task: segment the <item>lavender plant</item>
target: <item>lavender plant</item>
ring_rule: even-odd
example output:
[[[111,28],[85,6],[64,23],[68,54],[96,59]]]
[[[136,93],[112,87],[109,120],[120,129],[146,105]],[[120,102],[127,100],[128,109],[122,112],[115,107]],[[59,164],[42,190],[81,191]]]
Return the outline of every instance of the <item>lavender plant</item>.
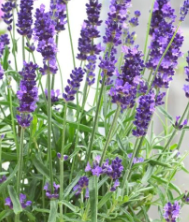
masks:
[[[73,222],[111,222],[150,222],[175,222],[182,221],[182,206],[189,204],[189,192],[180,188],[174,184],[175,176],[179,171],[189,174],[183,162],[189,152],[183,153],[179,151],[188,128],[187,124],[189,117],[189,101],[181,114],[176,117],[170,115],[167,108],[170,84],[176,74],[179,58],[183,55],[182,48],[184,39],[180,26],[187,16],[189,8],[189,0],[183,1],[178,18],[169,0],[151,0],[152,6],[149,12],[149,18],[144,51],[136,42],[136,34],[135,27],[140,25],[141,12],[137,9],[131,15],[132,0],[110,0],[107,18],[102,19],[101,11],[105,4],[99,0],[89,0],[85,6],[81,1],[86,10],[86,16],[82,25],[78,42],[78,51],[75,53],[69,16],[69,0],[50,0],[36,9],[34,0],[7,0],[1,4],[0,17],[7,26],[7,33],[0,34],[0,202],[0,221],[15,222],[24,221]],[[59,42],[64,40],[60,35],[61,31],[68,32],[69,36],[73,63],[73,67],[64,89],[65,78],[64,65],[58,56],[60,51]],[[186,83],[183,83],[183,97],[189,98],[189,48],[185,67],[181,67],[186,75]],[[154,118],[157,114],[162,124],[162,132],[158,133],[154,130]],[[159,215],[159,219],[151,216],[150,212],[152,205]],[[21,44],[22,58],[18,57],[18,42],[22,39]],[[59,75],[61,80],[61,90],[55,87]],[[105,29],[104,36],[100,35],[100,27]],[[41,61],[36,60],[36,55],[41,56]],[[90,94],[92,89],[96,89],[94,95]],[[22,37],[17,40],[16,35]]]

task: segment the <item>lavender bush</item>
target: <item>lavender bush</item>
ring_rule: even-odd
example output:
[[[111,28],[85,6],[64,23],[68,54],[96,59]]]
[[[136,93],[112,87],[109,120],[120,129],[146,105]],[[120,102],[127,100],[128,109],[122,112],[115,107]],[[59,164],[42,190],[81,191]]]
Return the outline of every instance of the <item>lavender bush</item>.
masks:
[[[81,2],[86,9],[86,17],[82,25],[78,42],[78,52],[74,52],[68,9],[69,0],[49,0],[34,11],[35,0],[8,0],[1,3],[0,17],[8,28],[0,37],[0,197],[0,221],[63,222],[90,222],[150,222],[177,222],[182,220],[181,209],[184,205],[189,203],[189,193],[181,189],[174,184],[175,175],[179,171],[189,172],[184,166],[183,161],[189,152],[183,153],[179,152],[185,134],[189,128],[187,124],[189,117],[189,101],[181,114],[174,118],[167,112],[168,90],[178,65],[178,60],[183,54],[181,50],[184,40],[180,27],[188,13],[189,7],[189,0],[183,1],[180,10],[180,17],[176,16],[175,11],[168,0],[155,0],[151,1],[152,6],[149,10],[149,18],[144,51],[140,50],[139,46],[135,44],[136,36],[135,27],[140,25],[141,12],[137,9],[131,14],[132,0],[109,0],[109,9],[106,20],[102,21],[100,16],[103,5],[100,0],[88,0],[86,6]],[[68,32],[69,36],[74,68],[65,85],[64,67],[59,56],[59,50],[58,43],[65,40],[58,35],[62,32]],[[185,64],[186,83],[183,83],[183,97],[189,98],[189,51]],[[162,124],[162,130],[160,134],[155,133],[153,126],[153,118],[157,114]],[[150,206],[154,206],[159,213],[159,219],[149,217]],[[176,144],[171,144],[178,131],[182,131]],[[60,76],[61,88],[56,88],[57,75]],[[100,36],[100,26],[105,28],[105,36]],[[22,49],[18,48],[18,41],[22,41]],[[22,50],[22,58],[18,57],[18,50]],[[91,89],[96,89],[93,97],[90,93]],[[38,53],[42,61],[35,60]],[[18,64],[18,59],[22,61],[22,68]],[[21,38],[16,39],[16,31]]]

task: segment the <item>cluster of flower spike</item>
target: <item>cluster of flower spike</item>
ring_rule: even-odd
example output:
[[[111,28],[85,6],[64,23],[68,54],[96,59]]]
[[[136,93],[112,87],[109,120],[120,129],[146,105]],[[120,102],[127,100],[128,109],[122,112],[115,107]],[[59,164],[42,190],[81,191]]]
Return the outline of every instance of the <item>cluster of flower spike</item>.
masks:
[[[18,90],[17,95],[18,98],[20,103],[18,110],[21,114],[22,115],[17,115],[17,119],[19,124],[23,127],[27,127],[29,126],[32,119],[32,118],[29,113],[33,113],[36,108],[36,102],[38,99],[38,90],[36,86],[36,82],[35,80],[36,76],[35,72],[38,67],[37,65],[32,63],[33,62],[28,63],[24,62],[24,67],[20,74],[22,76],[22,80],[20,82],[20,90]]]
[[[176,201],[175,200],[174,204],[172,204],[169,202],[165,205],[164,210],[164,217],[167,222],[176,222],[176,219],[179,217],[180,209],[179,203]]]
[[[55,24],[51,17],[51,13],[47,12],[45,12],[45,6],[41,5],[39,9],[36,10],[35,19],[36,17],[34,31],[35,37],[38,41],[38,44],[37,51],[40,52],[43,57],[43,61],[44,67],[39,70],[44,74],[47,72],[50,72],[54,74],[58,71],[57,70],[56,59],[57,47],[55,43],[54,37],[56,33],[55,26]]]
[[[33,31],[31,25],[32,27],[33,21],[32,16],[33,4],[33,0],[21,0],[20,5],[20,10],[18,14],[18,22],[17,24],[18,28],[17,30],[19,34],[23,36],[28,36],[26,37],[30,38],[32,37],[32,33]]]
[[[110,95],[112,98],[112,102],[115,103],[120,104],[122,108],[122,110],[124,109],[133,107],[134,105],[137,92],[137,88],[140,84],[142,82],[141,78],[141,74],[140,74],[144,67],[144,64],[142,58],[143,55],[141,51],[138,50],[138,47],[133,47],[133,49],[132,49],[125,46],[124,45],[123,50],[125,54],[124,59],[125,59],[124,64],[121,68],[121,73],[117,72],[117,76],[115,84],[110,90]]]
[[[154,71],[156,68],[164,52],[175,32],[175,28],[173,24],[176,18],[174,9],[172,9],[169,3],[169,0],[156,0],[154,6],[151,25],[150,34],[152,37],[150,48],[150,56],[149,60],[146,65],[150,70]],[[169,82],[171,81],[174,74],[174,70],[178,63],[178,59],[182,54],[180,50],[184,40],[182,35],[178,32],[175,37],[159,68],[152,86],[159,88],[169,88]]]
[[[46,183],[44,187],[44,189],[46,192],[46,197],[50,199],[58,199],[59,197],[59,191],[60,185],[59,185],[54,182],[53,184],[54,192],[55,193],[51,193],[50,188],[50,187],[49,183]]]
[[[79,53],[77,56],[77,58],[83,61],[87,60],[88,64],[87,63],[85,71],[87,74],[87,81],[88,85],[90,85],[94,84],[95,80],[95,76],[94,71],[96,67],[96,65],[97,55],[101,52],[100,46],[94,43],[95,39],[96,39],[100,37],[100,33],[98,29],[98,26],[100,26],[102,22],[100,19],[100,16],[101,4],[98,3],[98,0],[89,0],[89,3],[86,4],[87,20],[85,20],[82,26],[82,29],[80,34],[81,36],[79,39],[79,43],[78,50],[79,48]]]
[[[65,24],[67,23],[66,18],[67,17],[66,14],[66,2],[63,0],[51,0],[50,7],[51,9],[50,14],[53,21],[54,19],[55,25],[55,30],[58,32],[65,30]]]
[[[16,8],[16,3],[13,1],[9,0],[3,4],[2,5],[2,9],[1,9],[4,13],[4,15],[2,17],[4,22],[9,26],[7,28],[9,32],[10,31],[12,30],[13,12],[13,9]]]

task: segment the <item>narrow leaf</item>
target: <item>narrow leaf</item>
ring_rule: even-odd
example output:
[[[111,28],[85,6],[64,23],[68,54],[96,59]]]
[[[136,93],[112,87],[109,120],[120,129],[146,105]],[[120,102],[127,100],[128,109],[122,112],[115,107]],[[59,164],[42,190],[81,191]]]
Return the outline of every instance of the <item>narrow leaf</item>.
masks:
[[[112,192],[108,192],[108,194],[107,192],[105,196],[103,196],[103,197],[98,204],[98,209],[99,209],[105,204],[106,204],[107,201],[110,200],[111,195],[112,197]]]
[[[49,171],[47,167],[45,167],[43,163],[34,155],[32,157],[32,161],[37,170],[44,176],[49,179]]]
[[[15,214],[18,214],[23,211],[23,210],[20,203],[18,196],[14,188],[14,187],[9,185],[8,188],[8,192],[10,197],[13,204],[13,210]]]
[[[80,209],[76,206],[75,206],[69,202],[65,200],[63,200],[58,203],[61,203],[66,206],[71,210],[74,212],[78,212],[79,210]]]
[[[98,177],[94,176],[90,179],[89,184],[89,190],[90,200],[91,216],[91,222],[97,222],[97,200],[98,196],[97,189],[97,178]]]
[[[51,200],[50,203],[50,212],[48,220],[48,222],[56,222],[57,212],[57,200]]]

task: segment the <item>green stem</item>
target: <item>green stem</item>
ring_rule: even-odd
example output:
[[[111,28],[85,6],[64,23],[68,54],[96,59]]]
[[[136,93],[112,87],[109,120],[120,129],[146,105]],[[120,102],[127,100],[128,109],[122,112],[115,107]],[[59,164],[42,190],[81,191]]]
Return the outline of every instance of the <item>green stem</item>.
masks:
[[[178,144],[177,149],[179,150],[181,146],[185,133],[185,130],[182,130],[182,131]],[[189,112],[188,110],[187,119],[188,121],[189,119]]]
[[[100,164],[101,166],[103,162],[108,148],[110,142],[112,138],[112,134],[114,130],[115,126],[117,122],[117,120],[119,116],[121,108],[119,105],[116,110],[116,112],[114,116],[114,118],[108,133],[106,142],[104,148],[100,162]]]
[[[51,143],[51,121],[52,117],[51,108],[51,74],[49,70],[47,73],[47,82],[48,98],[47,104],[48,110],[47,108],[48,120],[48,157],[49,169],[50,179],[50,183],[51,191],[53,191],[53,175],[52,160]]]
[[[23,35],[22,37],[22,51],[23,61],[25,61],[25,40]]]
[[[90,157],[93,143],[94,138],[97,126],[99,113],[101,101],[103,92],[105,86],[106,76],[104,75],[102,82],[101,88],[99,96],[96,110],[94,122],[93,127],[92,134],[91,136],[89,145],[88,150],[86,161],[86,163],[87,163]]]
[[[67,102],[65,102],[64,111],[63,125],[62,136],[61,152],[60,165],[60,201],[63,200],[63,192],[64,188],[63,190],[64,182],[64,154],[65,138],[66,126],[66,122],[67,106]],[[61,202],[59,206],[61,217],[63,214],[63,206]],[[62,217],[61,220],[62,221],[63,221]]]
[[[153,78],[147,92],[148,94],[150,90],[155,79],[157,73],[162,62],[170,47],[176,35],[181,24],[181,23],[180,21],[170,41],[163,54],[158,64],[154,73]]]
[[[11,39],[13,46],[13,54],[15,66],[15,70],[18,71],[17,62],[17,60],[15,50],[15,39],[13,37],[11,31],[10,33]]]
[[[70,23],[69,14],[68,7],[68,3],[66,4],[66,8],[67,14],[66,12],[67,18],[68,29],[70,42],[72,54],[73,65],[75,69],[76,66],[75,57],[73,43],[71,32]]]
[[[2,170],[2,139],[0,137],[0,173]]]
[[[24,134],[25,130],[22,126],[21,128],[20,143],[19,153],[18,158],[18,169],[17,184],[17,193],[19,196],[20,192],[22,172],[23,158],[23,149],[24,143],[23,145],[24,139]]]
[[[145,60],[147,49],[148,42],[150,30],[152,17],[153,11],[155,0],[154,0],[152,5],[149,17],[148,23],[146,36],[145,43],[144,51],[144,55],[143,59]]]
[[[164,147],[163,151],[162,152],[158,157],[157,160],[159,160],[160,159],[162,154],[166,151],[168,147],[175,135],[177,131],[177,129],[175,129],[172,134],[168,141]],[[189,101],[188,103],[181,118],[180,119],[178,124],[180,125],[181,124],[183,120],[185,115],[189,108]]]

